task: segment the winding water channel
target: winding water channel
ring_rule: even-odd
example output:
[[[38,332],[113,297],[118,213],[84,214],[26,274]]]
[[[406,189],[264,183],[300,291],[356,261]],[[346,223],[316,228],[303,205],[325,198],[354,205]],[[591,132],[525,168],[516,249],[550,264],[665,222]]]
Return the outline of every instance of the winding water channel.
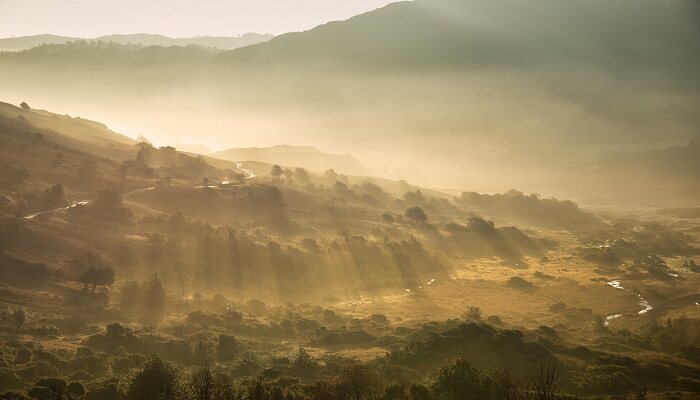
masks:
[[[629,291],[633,293],[638,297],[639,301],[638,303],[641,308],[637,313],[637,315],[643,315],[647,313],[654,308],[652,306],[641,294],[631,291],[626,288],[622,286],[620,280],[610,280],[606,284],[616,289],[622,290]],[[607,326],[611,320],[618,318],[624,315],[622,312],[617,314],[613,314],[606,316],[605,326]]]

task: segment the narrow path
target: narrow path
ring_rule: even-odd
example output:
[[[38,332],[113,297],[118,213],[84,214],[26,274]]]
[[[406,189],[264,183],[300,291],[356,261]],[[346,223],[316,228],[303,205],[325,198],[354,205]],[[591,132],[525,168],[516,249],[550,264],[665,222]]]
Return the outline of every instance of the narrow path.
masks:
[[[73,203],[65,207],[60,207],[39,212],[28,215],[23,218],[28,219],[33,219],[38,216],[47,214],[59,211],[62,211],[79,206],[90,204],[90,200],[82,200]],[[250,179],[258,176],[253,172],[247,169],[243,168],[243,163],[237,162],[236,167],[247,175],[243,179]],[[122,195],[123,198],[155,189],[155,187],[147,187],[145,188],[137,189]],[[210,185],[206,188],[218,188],[218,185]],[[195,186],[195,189],[200,189],[206,186]],[[221,183],[225,185],[230,184],[227,180]]]
[[[256,177],[257,175],[249,170],[244,168],[242,163],[238,162],[237,164],[236,162],[236,167],[240,170],[246,173],[248,175],[244,178],[247,179],[248,179]]]
[[[56,208],[35,213],[28,215],[23,218],[27,219],[33,219],[37,216],[43,215],[54,212],[66,210],[79,206],[90,204],[90,200],[81,200],[83,201],[78,201],[71,204],[69,206]],[[141,193],[155,189],[155,187],[147,187],[132,191],[122,195],[122,199],[135,194]]]

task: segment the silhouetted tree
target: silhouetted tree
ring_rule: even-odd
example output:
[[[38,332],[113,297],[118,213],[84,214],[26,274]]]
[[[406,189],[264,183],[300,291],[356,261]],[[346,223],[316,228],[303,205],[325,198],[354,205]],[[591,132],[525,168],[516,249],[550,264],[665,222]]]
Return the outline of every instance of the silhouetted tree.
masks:
[[[294,185],[294,173],[293,171],[289,169],[285,169],[283,173],[288,184],[292,185],[293,183]]]
[[[217,355],[218,361],[223,362],[232,361],[237,353],[240,351],[240,346],[238,342],[234,336],[220,334],[218,340]]]
[[[196,363],[205,366],[209,364],[211,360],[211,347],[209,343],[204,341],[199,340],[196,344],[194,348],[194,358]]]
[[[306,185],[310,182],[310,176],[309,172],[305,169],[300,167],[295,169],[294,174],[295,179],[301,183],[301,184]]]
[[[154,322],[157,322],[163,316],[165,305],[165,289],[162,281],[156,272],[152,276],[144,282],[142,294],[144,306],[148,313],[147,317]]]
[[[85,291],[91,285],[91,292],[94,293],[97,286],[106,285],[112,285],[115,280],[115,272],[113,268],[107,265],[101,256],[95,252],[87,252],[79,261],[83,268],[78,277],[78,281],[84,284]]]
[[[377,392],[380,384],[380,379],[375,370],[368,365],[356,363],[344,369],[341,374],[341,380],[343,384],[347,385],[354,400],[360,400]]]
[[[113,268],[109,266],[90,266],[79,275],[79,281],[85,285],[85,289],[87,290],[89,284],[91,287],[91,292],[94,293],[97,286],[108,286],[113,284],[115,280],[115,272]]]
[[[270,174],[273,178],[278,179],[282,176],[284,172],[282,168],[278,165],[276,164],[274,164],[271,170]]]
[[[42,193],[42,202],[45,207],[58,207],[66,205],[66,201],[64,195],[64,186],[60,183],[56,183]]]
[[[427,221],[428,217],[426,213],[421,208],[416,206],[417,207],[412,207],[406,210],[405,215],[406,217],[411,219],[415,221],[416,222],[423,222]]]
[[[121,298],[121,311],[129,311],[133,310],[137,307],[141,300],[141,288],[136,280],[128,280],[122,289]]]

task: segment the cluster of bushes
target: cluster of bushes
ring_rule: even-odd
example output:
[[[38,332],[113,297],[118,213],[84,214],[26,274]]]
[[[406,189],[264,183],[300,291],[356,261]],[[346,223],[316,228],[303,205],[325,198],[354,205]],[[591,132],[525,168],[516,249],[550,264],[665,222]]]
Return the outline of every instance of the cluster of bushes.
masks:
[[[274,400],[361,400],[366,399],[389,400],[451,400],[455,399],[498,400],[562,399],[560,384],[560,369],[541,366],[528,376],[525,384],[519,384],[502,370],[486,372],[476,367],[463,358],[458,358],[443,365],[435,375],[424,383],[415,383],[405,386],[395,383],[386,383],[374,365],[355,362],[345,366],[331,378],[304,383],[296,379],[277,375],[267,372],[256,378],[234,381],[228,376],[217,371],[208,364],[189,372],[154,355],[114,380],[103,381],[100,386],[92,385],[87,388],[78,382],[68,382],[59,378],[41,378],[26,393],[28,397],[17,391],[0,394],[0,400],[21,400],[30,398],[40,400],[80,399],[91,400]],[[296,360],[296,364],[310,362]]]
[[[511,190],[503,194],[490,195],[473,192],[464,192],[459,196],[455,198],[455,202],[464,209],[498,217],[511,221],[555,229],[564,229],[573,230],[590,229],[599,227],[603,224],[596,216],[579,208],[575,203],[566,200],[550,199],[542,199],[537,194],[526,195],[520,191]]]
[[[457,249],[452,251],[462,255],[469,255],[473,257],[497,255],[507,263],[512,266],[524,267],[525,263],[522,259],[524,255],[542,255],[545,250],[553,248],[554,244],[550,241],[542,239],[533,239],[515,227],[496,227],[493,222],[477,217],[470,217],[466,225],[451,223],[446,226],[449,237]]]
[[[632,219],[619,219],[613,221],[611,226],[601,231],[595,231],[584,235],[584,241],[587,245],[581,249],[580,255],[585,259],[605,267],[616,267],[623,263],[631,262],[636,265],[636,272],[655,274],[657,278],[668,274],[668,268],[659,256],[677,256],[681,255],[690,256],[700,254],[700,250],[694,246],[693,240],[687,233],[681,232],[669,226],[656,222],[642,222]]]
[[[313,307],[268,306],[257,300],[245,305],[248,316],[232,310],[219,314],[191,312],[182,324],[171,325],[160,335],[146,328],[138,332],[119,324],[109,324],[104,331],[89,336],[77,351],[58,350],[46,351],[40,345],[10,341],[0,347],[0,391],[15,391],[0,395],[0,399],[66,399],[109,400],[165,398],[182,400],[197,399],[309,399],[387,399],[534,399],[546,383],[548,399],[562,398],[561,392],[622,395],[636,391],[642,381],[657,389],[677,388],[690,391],[698,390],[697,369],[663,365],[581,347],[570,347],[553,328],[543,326],[533,332],[495,328],[484,322],[479,307],[468,307],[464,317],[468,323],[457,320],[426,324],[419,328],[392,327],[386,316],[379,314],[358,320]],[[357,348],[368,342],[377,345],[381,342],[393,349],[384,356],[364,364],[332,354],[316,356],[302,348],[287,356],[260,350],[260,344],[284,326],[288,326],[289,339],[305,338],[315,346]],[[695,320],[672,320],[649,331],[647,338],[632,338],[612,331],[599,338],[614,343],[624,337],[637,348],[652,348],[665,335],[673,336],[674,344],[666,350],[678,352],[690,362],[699,362]],[[252,343],[221,332],[240,329],[256,339]],[[585,368],[574,367],[575,363],[562,364],[558,356],[583,361]],[[567,306],[555,304],[555,312],[567,312]],[[371,328],[371,333],[359,331],[360,327]],[[261,324],[259,318],[267,318],[267,325]]]

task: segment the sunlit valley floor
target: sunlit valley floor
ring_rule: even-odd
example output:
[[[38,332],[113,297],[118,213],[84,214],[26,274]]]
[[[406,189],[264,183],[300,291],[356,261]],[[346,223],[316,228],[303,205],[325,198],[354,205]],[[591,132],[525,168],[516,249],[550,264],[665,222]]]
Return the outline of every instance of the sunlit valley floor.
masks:
[[[553,365],[561,371],[561,392],[579,397],[634,395],[648,387],[650,398],[694,398],[700,390],[700,259],[700,214],[697,208],[643,210],[616,208],[586,209],[566,200],[546,199],[513,191],[497,196],[467,192],[454,196],[400,182],[269,164],[253,160],[228,161],[135,142],[91,121],[2,104],[0,110],[0,301],[3,311],[0,335],[0,391],[50,396],[57,385],[77,382],[65,396],[89,399],[120,399],[123,378],[152,354],[180,366],[184,375],[204,365],[238,383],[245,394],[259,385],[271,393],[279,388],[289,398],[323,398],[317,383],[339,384],[358,361],[372,370],[379,382],[360,395],[395,399],[384,390],[394,384],[407,389],[413,384],[431,386],[441,366],[460,356],[485,372],[499,367],[519,382],[540,365]]]

